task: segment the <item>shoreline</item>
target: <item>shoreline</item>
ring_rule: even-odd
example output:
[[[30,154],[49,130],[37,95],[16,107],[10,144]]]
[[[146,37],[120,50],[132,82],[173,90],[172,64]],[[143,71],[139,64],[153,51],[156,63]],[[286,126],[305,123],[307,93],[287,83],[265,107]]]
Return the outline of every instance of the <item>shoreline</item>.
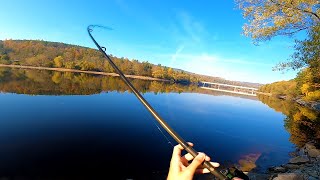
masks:
[[[273,95],[270,93],[263,93],[257,92],[257,94],[259,94],[263,95],[277,98],[281,100],[287,100],[291,101],[300,105],[311,109],[315,111],[320,112],[320,102],[318,101],[306,101],[301,98],[302,97],[288,98],[287,96],[283,95],[284,96],[278,95]]]
[[[267,173],[261,173],[249,172],[248,175],[250,179],[259,180],[267,179],[270,180],[313,180],[320,179],[320,149],[316,147],[315,142],[308,142],[301,148],[297,148],[296,151],[291,154],[291,159],[287,163],[277,166],[269,167]]]
[[[312,109],[316,111],[320,112],[320,102],[313,101],[309,102],[304,100],[300,98],[297,98],[293,100],[294,102],[298,103],[298,104]]]
[[[92,74],[108,76],[120,76],[116,73],[110,73],[95,71],[88,71],[72,69],[63,68],[59,68],[41,67],[32,66],[18,65],[12,65],[0,64],[0,67],[18,68],[23,69],[27,69],[46,70],[53,71],[66,72],[70,72],[81,73]],[[155,78],[146,76],[130,75],[125,75],[125,77],[129,78],[145,80],[159,81],[166,82],[170,82],[170,80]]]

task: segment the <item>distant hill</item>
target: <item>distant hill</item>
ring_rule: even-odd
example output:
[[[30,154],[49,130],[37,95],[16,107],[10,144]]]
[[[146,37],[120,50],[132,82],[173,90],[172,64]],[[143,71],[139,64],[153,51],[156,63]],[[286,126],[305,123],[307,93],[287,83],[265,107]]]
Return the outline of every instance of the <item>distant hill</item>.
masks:
[[[62,43],[37,40],[6,40],[4,41],[0,41],[0,64],[11,64],[33,66],[50,67],[97,71],[106,72],[114,72],[113,68],[110,65],[104,58],[102,54],[98,50],[81,46]],[[158,65],[151,64],[147,61],[141,61],[134,59],[129,60],[128,58],[122,57],[116,57],[110,54],[112,59],[123,72],[124,74],[133,75],[146,76],[165,79],[180,83],[196,83],[200,81],[206,81],[253,87],[259,87],[263,84],[227,80],[223,78],[203,75],[198,74],[179,69]]]
[[[184,73],[196,76],[202,77],[205,81],[214,82],[230,84],[235,85],[239,85],[243,86],[250,87],[258,88],[264,85],[265,84],[249,82],[237,81],[233,81],[225,79],[221,77],[219,77],[204,75],[198,74],[191,72],[176,68],[172,68],[176,71],[180,72],[184,72]]]

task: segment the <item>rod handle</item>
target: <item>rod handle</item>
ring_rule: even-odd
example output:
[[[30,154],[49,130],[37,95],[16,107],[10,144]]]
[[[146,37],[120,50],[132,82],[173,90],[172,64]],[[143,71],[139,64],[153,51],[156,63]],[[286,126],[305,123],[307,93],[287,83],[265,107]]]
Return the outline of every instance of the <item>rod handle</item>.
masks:
[[[212,174],[217,178],[221,180],[231,180],[219,171],[208,161],[204,161],[203,166],[209,170],[211,174]],[[186,145],[188,146],[183,148],[194,157],[196,157],[198,154],[198,152],[192,147],[188,145]]]

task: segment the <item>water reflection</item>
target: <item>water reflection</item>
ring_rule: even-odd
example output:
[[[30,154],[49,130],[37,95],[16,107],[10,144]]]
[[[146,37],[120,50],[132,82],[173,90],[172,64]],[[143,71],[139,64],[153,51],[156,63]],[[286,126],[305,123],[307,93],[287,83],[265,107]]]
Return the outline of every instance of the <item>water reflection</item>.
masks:
[[[316,111],[310,109],[306,107],[301,106],[288,100],[283,100],[273,97],[259,95],[258,98],[265,104],[272,108],[277,112],[281,112],[286,115],[285,120],[284,118],[285,126],[286,130],[290,133],[290,141],[299,147],[304,146],[306,142],[312,141],[316,141],[316,143],[320,145],[320,113]]]
[[[33,176],[43,172],[43,176],[55,174],[88,175],[89,179],[92,174],[103,175],[107,180],[110,174],[115,174],[124,178],[147,176],[158,176],[158,172],[166,174],[172,151],[172,148],[154,124],[153,119],[119,78],[106,76],[96,76],[76,73],[17,69],[0,68],[0,91],[6,93],[0,94],[0,148],[0,179],[3,172],[15,174],[30,172]],[[290,135],[283,127],[284,123],[282,113],[277,113],[253,97],[225,94],[199,88],[195,85],[187,86],[154,81],[131,79],[133,84],[171,126],[175,130],[188,141],[196,142],[196,149],[208,153],[214,160],[226,165],[230,163],[237,163],[244,170],[264,169],[269,166],[283,163],[288,160],[288,153],[293,150],[292,145],[288,140]],[[124,172],[118,167],[122,167],[127,170]],[[110,168],[110,163],[115,166]],[[140,173],[143,166],[144,172]]]
[[[21,94],[38,95],[83,95],[98,94],[104,92],[110,92],[114,91],[119,92],[130,92],[126,84],[118,77],[97,75],[88,74],[82,73],[64,72],[41,70],[19,69],[4,68],[0,67],[0,91],[5,92]],[[135,88],[142,93],[151,92],[155,94],[162,93],[177,93],[188,92],[205,94],[216,95],[220,96],[225,95],[239,97],[248,99],[257,100],[256,97],[212,91],[199,88],[196,84],[187,85],[157,81],[153,81],[136,79],[129,79]]]
[[[257,167],[256,162],[260,157],[261,155],[261,153],[252,153],[250,154],[249,154],[242,156],[240,160],[238,162],[239,166],[242,171],[249,172]]]

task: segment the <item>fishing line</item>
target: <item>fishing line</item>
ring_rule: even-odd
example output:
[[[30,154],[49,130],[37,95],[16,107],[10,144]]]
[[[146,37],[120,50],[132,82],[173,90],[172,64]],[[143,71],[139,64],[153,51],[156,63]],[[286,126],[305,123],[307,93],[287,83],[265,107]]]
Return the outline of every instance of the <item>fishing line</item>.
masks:
[[[160,117],[160,116],[153,108],[145,99],[140,93],[131,83],[125,76],[122,72],[105,52],[106,49],[101,47],[94,38],[91,33],[95,27],[107,29],[109,30],[112,29],[104,26],[98,25],[89,25],[87,28],[88,33],[90,37],[99,50],[109,62],[112,67],[113,67],[115,71],[135,95],[138,99],[144,106],[153,116],[158,122],[168,133],[172,138],[176,140],[177,143],[181,145],[184,149],[186,151],[192,155],[194,157],[198,156],[198,152],[191,146],[176,132],[167,124],[165,120]],[[210,162],[211,161],[203,161],[203,166],[208,169],[211,173],[212,174],[219,179],[224,180],[230,180],[230,178],[225,175],[221,172],[217,170],[216,169]]]
[[[155,125],[156,127],[157,125],[157,128],[165,138],[168,142],[168,144],[169,144],[173,147],[175,146],[173,144],[169,139],[163,132],[159,126],[153,121],[153,122]]]
[[[149,118],[149,117],[144,118],[153,122],[153,123],[163,136],[167,142],[167,144],[170,144],[173,148],[174,146],[173,144],[169,139],[161,129],[161,127],[159,127],[159,124],[158,126],[154,120]]]

